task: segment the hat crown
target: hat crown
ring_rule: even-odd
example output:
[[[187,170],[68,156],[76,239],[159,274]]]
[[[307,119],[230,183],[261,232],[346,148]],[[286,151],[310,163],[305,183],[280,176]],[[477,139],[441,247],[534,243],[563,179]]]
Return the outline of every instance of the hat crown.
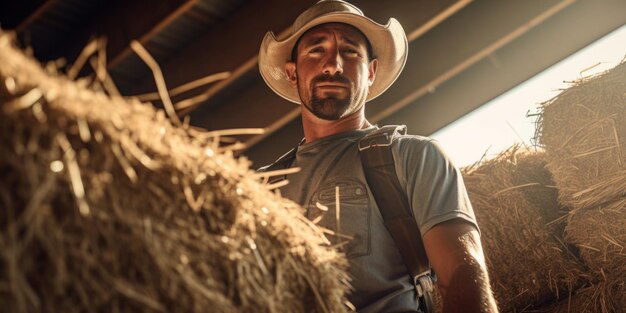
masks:
[[[309,22],[323,15],[334,13],[349,13],[361,16],[364,16],[363,12],[360,9],[353,5],[344,1],[338,0],[321,0],[298,16],[293,25],[293,33],[297,32],[301,28]]]

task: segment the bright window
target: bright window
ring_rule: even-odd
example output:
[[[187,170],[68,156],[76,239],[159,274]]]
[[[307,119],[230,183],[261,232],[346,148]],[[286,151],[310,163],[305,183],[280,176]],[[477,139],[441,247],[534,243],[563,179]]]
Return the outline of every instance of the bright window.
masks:
[[[517,142],[531,147],[535,129],[536,116],[526,116],[537,113],[539,104],[548,100],[557,95],[559,90],[569,87],[568,82],[606,70],[615,66],[626,57],[626,25],[616,30],[524,82],[433,134],[431,136],[439,141],[457,166],[463,167],[472,164],[480,159],[484,155],[488,158],[495,156]]]

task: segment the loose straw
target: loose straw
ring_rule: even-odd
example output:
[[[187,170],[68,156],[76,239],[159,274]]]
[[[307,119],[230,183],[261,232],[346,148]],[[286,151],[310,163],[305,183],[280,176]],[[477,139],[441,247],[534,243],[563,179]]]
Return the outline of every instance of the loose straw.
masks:
[[[183,93],[217,81],[225,79],[231,76],[231,72],[221,72],[213,74],[207,76],[184,84],[173,89],[169,90],[169,95],[173,97]],[[157,100],[160,98],[158,93],[154,92],[152,93],[148,93],[135,96],[138,100],[143,101],[150,101]]]
[[[80,71],[91,55],[95,53],[98,49],[98,39],[94,39],[86,45],[74,63],[67,72],[67,76],[71,79],[75,79]]]
[[[338,237],[343,239],[339,234],[341,233],[340,224],[340,190],[339,186],[335,186],[335,202],[336,208],[335,212],[336,222],[336,230]],[[344,240],[340,240],[340,245],[341,243]]]
[[[276,176],[287,175],[295,173],[300,172],[301,168],[297,167],[293,167],[295,168],[290,168],[271,171],[265,172],[255,173],[254,176],[256,178],[272,177]]]
[[[175,111],[174,107],[168,94],[166,85],[164,77],[160,68],[158,64],[140,42],[133,40],[131,43],[131,47],[136,54],[142,59],[151,70],[153,74],[161,100],[163,103],[166,112],[172,122],[176,126],[181,126],[181,122]]]
[[[114,96],[121,97],[121,93],[119,91],[117,87],[111,78],[107,70],[106,47],[106,38],[101,38],[98,42],[98,51],[97,58],[93,57],[89,59],[90,64],[96,73],[96,76],[101,83],[104,88],[109,95]]]
[[[288,184],[290,182],[287,180],[283,180],[272,184],[265,185],[265,188],[268,190],[273,190],[284,186]]]
[[[244,135],[251,135],[264,134],[266,129],[262,128],[240,128],[238,129],[229,129],[210,131],[203,134],[203,135],[208,136],[214,136],[219,137],[223,136]]]

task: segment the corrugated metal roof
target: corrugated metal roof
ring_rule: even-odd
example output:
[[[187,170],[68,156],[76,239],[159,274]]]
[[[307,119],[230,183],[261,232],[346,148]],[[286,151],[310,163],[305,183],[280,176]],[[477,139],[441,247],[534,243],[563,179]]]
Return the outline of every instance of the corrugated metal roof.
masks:
[[[48,6],[22,31],[21,38],[25,45],[33,47],[35,54],[39,59],[46,60],[52,59],[60,57],[59,53],[65,52],[58,49],[58,45],[67,41],[70,34],[77,32],[84,28],[98,11],[102,10],[107,4],[107,0],[48,0]]]
[[[21,41],[27,46],[32,46],[36,57],[43,61],[64,57],[70,57],[70,63],[75,56],[67,54],[78,53],[90,35],[88,32],[100,31],[98,23],[111,17],[106,14],[112,14],[117,7],[124,8],[128,6],[127,0],[48,0],[41,3],[28,17],[29,21],[24,29],[20,31]],[[208,31],[215,24],[229,17],[239,7],[247,0],[188,0],[189,6],[183,1],[178,1],[181,5],[177,11],[173,11],[162,21],[166,21],[167,25],[153,25],[154,34],[149,29],[143,34],[151,34],[146,38],[132,38],[135,34],[128,34],[127,40],[134,39],[142,39],[144,45],[156,60],[161,64]],[[127,53],[109,69],[111,73],[128,82],[132,82],[140,79],[146,75],[147,67],[134,53]],[[127,21],[120,20],[120,24]],[[123,34],[123,27],[121,33],[116,35]],[[169,17],[173,19],[164,20]]]
[[[211,26],[230,16],[246,0],[199,0],[186,12],[179,16],[153,36],[144,44],[147,49],[158,63],[162,64],[170,57],[183,49],[211,28]],[[120,62],[110,71],[115,75],[121,76],[128,80],[137,80],[145,76],[146,67],[138,57],[133,55],[128,57]]]

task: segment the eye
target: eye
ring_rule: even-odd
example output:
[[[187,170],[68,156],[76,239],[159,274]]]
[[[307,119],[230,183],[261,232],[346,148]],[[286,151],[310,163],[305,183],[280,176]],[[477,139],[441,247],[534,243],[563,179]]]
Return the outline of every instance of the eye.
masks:
[[[355,49],[349,48],[345,48],[347,49],[342,49],[342,54],[343,54],[350,57],[359,57],[360,55],[360,53]]]
[[[324,49],[323,48],[318,46],[313,48],[308,51],[309,54],[318,54],[324,52]]]

